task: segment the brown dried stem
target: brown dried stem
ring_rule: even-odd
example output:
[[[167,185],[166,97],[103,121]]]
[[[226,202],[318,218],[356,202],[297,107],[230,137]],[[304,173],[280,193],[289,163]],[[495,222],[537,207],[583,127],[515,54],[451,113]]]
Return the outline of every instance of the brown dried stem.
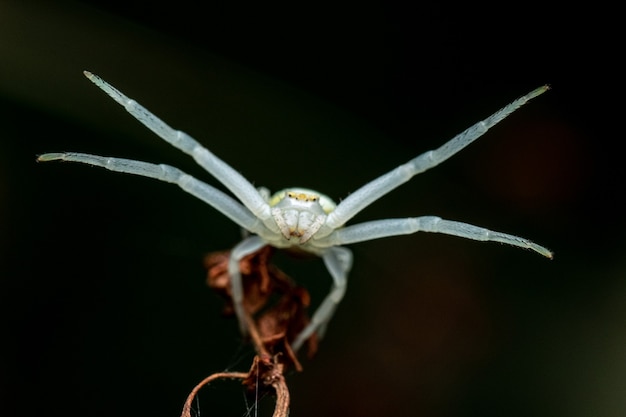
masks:
[[[274,417],[287,417],[289,409],[290,399],[288,388],[284,376],[284,370],[291,364],[297,371],[301,371],[302,367],[288,342],[309,322],[305,312],[309,302],[308,293],[302,288],[295,285],[289,276],[268,263],[273,251],[270,247],[266,247],[240,261],[244,290],[244,305],[246,325],[251,341],[257,354],[248,373],[232,372],[216,373],[206,378],[194,387],[184,405],[181,417],[190,417],[191,403],[201,388],[216,379],[241,379],[243,385],[253,392],[272,390],[276,396]],[[208,284],[227,299],[225,312],[232,314],[233,310],[230,289],[230,278],[227,266],[230,252],[218,252],[207,255],[205,262],[208,271]],[[314,354],[316,347],[316,340],[314,336],[309,342],[309,355]],[[268,306],[270,297],[278,298],[278,302]]]
[[[248,377],[249,373],[237,372],[224,372],[213,374],[207,377],[195,386],[190,393],[187,398],[184,404],[182,413],[180,417],[191,417],[191,405],[195,397],[200,389],[204,386],[217,379],[244,379]]]

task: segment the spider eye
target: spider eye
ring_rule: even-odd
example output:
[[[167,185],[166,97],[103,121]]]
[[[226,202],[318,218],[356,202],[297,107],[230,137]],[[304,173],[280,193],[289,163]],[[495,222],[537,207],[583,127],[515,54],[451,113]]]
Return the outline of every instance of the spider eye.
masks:
[[[330,213],[336,207],[335,203],[328,197],[313,190],[302,188],[292,188],[290,189],[286,189],[278,192],[269,198],[268,202],[271,207],[274,207],[282,201],[288,199],[303,202],[316,203],[320,204],[325,213]]]
[[[287,197],[300,201],[305,202],[316,202],[320,199],[317,195],[304,193],[305,192],[298,192],[290,191],[286,193]]]

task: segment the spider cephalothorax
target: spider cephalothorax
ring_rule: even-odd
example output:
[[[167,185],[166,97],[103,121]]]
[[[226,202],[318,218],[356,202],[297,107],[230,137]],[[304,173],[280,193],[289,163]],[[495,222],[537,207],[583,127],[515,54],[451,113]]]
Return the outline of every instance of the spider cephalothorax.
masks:
[[[274,219],[282,234],[287,240],[301,244],[307,243],[312,236],[316,234],[325,223],[328,213],[333,210],[336,206],[329,197],[319,194],[312,190],[301,188],[292,188],[275,193],[268,203],[272,206],[271,212]]]
[[[336,205],[331,199],[315,191],[302,188],[293,188],[279,192],[271,197],[266,189],[257,189],[239,173],[184,132],[173,129],[135,101],[129,98],[96,75],[86,72],[86,76],[143,124],[163,139],[194,158],[196,162],[225,186],[235,198],[171,166],[153,164],[139,161],[77,153],[50,153],[39,156],[38,161],[64,160],[100,166],[113,171],[134,174],[176,184],[184,190],[209,204],[251,234],[233,248],[228,266],[234,308],[239,319],[241,331],[245,333],[245,313],[243,305],[243,292],[239,267],[240,260],[267,245],[282,248],[295,247],[322,257],[333,280],[331,291],[314,313],[310,323],[292,342],[295,351],[316,331],[321,336],[345,292],[348,274],[352,264],[352,253],[341,245],[422,231],[442,233],[482,241],[495,241],[532,250],[551,259],[552,254],[548,249],[523,238],[460,222],[445,220],[435,216],[426,216],[402,219],[386,219],[350,225],[345,224],[367,206],[420,173],[437,165],[460,151],[526,102],[548,90],[548,86],[540,87],[514,101],[484,120],[477,123],[456,136],[437,149],[425,152],[359,188]]]

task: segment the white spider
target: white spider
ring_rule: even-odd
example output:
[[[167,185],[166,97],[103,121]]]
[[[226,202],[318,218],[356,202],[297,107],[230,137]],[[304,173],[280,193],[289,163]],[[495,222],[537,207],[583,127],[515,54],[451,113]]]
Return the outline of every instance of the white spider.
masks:
[[[96,75],[85,71],[85,76],[127,110],[134,117],[164,140],[193,157],[197,163],[233,193],[236,199],[172,166],[162,164],[158,165],[139,161],[77,153],[47,153],[38,157],[38,161],[64,160],[99,166],[114,171],[139,175],[173,183],[216,209],[251,234],[233,248],[229,263],[233,302],[242,333],[246,333],[243,305],[243,294],[239,263],[242,258],[268,245],[278,248],[296,247],[322,258],[333,280],[332,289],[312,316],[310,324],[293,340],[293,347],[296,351],[316,330],[321,337],[346,289],[347,276],[352,264],[352,253],[343,245],[386,237],[414,233],[420,231],[442,233],[482,241],[495,241],[533,250],[551,259],[553,254],[547,249],[523,238],[490,230],[472,225],[431,216],[371,221],[343,227],[347,222],[369,205],[416,175],[441,163],[464,148],[526,102],[548,90],[549,86],[543,86],[514,101],[484,120],[479,122],[456,136],[439,148],[418,156],[364,185],[337,204],[323,194],[305,188],[289,188],[271,196],[266,188],[257,189],[239,173],[184,132],[173,129],[135,101],[129,98]]]

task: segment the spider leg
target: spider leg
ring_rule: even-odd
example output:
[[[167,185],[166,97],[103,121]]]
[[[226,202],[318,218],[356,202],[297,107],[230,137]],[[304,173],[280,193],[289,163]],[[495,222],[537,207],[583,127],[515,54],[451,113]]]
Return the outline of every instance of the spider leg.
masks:
[[[239,266],[242,259],[247,256],[259,250],[267,244],[260,236],[252,236],[243,240],[232,249],[228,265],[228,271],[230,278],[233,306],[239,323],[241,333],[244,335],[248,334],[247,327],[246,314],[243,303],[244,295],[242,280]]]
[[[302,345],[313,333],[317,331],[319,338],[323,337],[327,325],[333,315],[336,308],[341,301],[346,291],[347,279],[348,273],[352,265],[352,253],[349,249],[341,247],[331,247],[322,255],[325,264],[329,272],[333,279],[333,284],[330,292],[322,302],[313,315],[310,322],[296,338],[292,344],[292,347],[296,352]]]
[[[332,234],[315,242],[316,246],[321,247],[347,244],[371,240],[386,237],[416,233],[421,231],[446,234],[479,241],[494,241],[532,250],[550,259],[554,256],[551,251],[524,238],[491,230],[465,223],[447,220],[434,216],[423,216],[423,217],[399,219],[389,219],[367,222],[353,225],[337,230]]]
[[[48,153],[38,157],[37,161],[51,161],[56,160],[76,162],[102,167],[112,171],[133,174],[156,179],[162,181],[176,184],[185,191],[213,207],[243,228],[253,233],[258,233],[261,226],[257,218],[248,210],[233,198],[221,191],[189,175],[177,168],[163,164],[158,165],[139,161],[78,153]]]
[[[98,76],[84,70],[84,75],[130,113],[134,117],[145,126],[164,140],[180,150],[193,157],[196,162],[225,186],[229,190],[258,218],[266,219],[271,217],[270,208],[253,185],[238,172],[229,165],[217,157],[189,135],[181,131],[172,128],[134,100],[129,98]]]
[[[339,203],[335,210],[329,214],[326,223],[329,228],[324,229],[329,233],[333,230],[343,225],[363,209],[400,185],[408,181],[414,176],[440,164],[467,146],[481,136],[488,130],[527,102],[548,90],[549,86],[543,86],[519,98],[493,114],[486,119],[475,124],[453,138],[442,146],[435,150],[428,151],[387,173],[368,183],[351,194]]]

